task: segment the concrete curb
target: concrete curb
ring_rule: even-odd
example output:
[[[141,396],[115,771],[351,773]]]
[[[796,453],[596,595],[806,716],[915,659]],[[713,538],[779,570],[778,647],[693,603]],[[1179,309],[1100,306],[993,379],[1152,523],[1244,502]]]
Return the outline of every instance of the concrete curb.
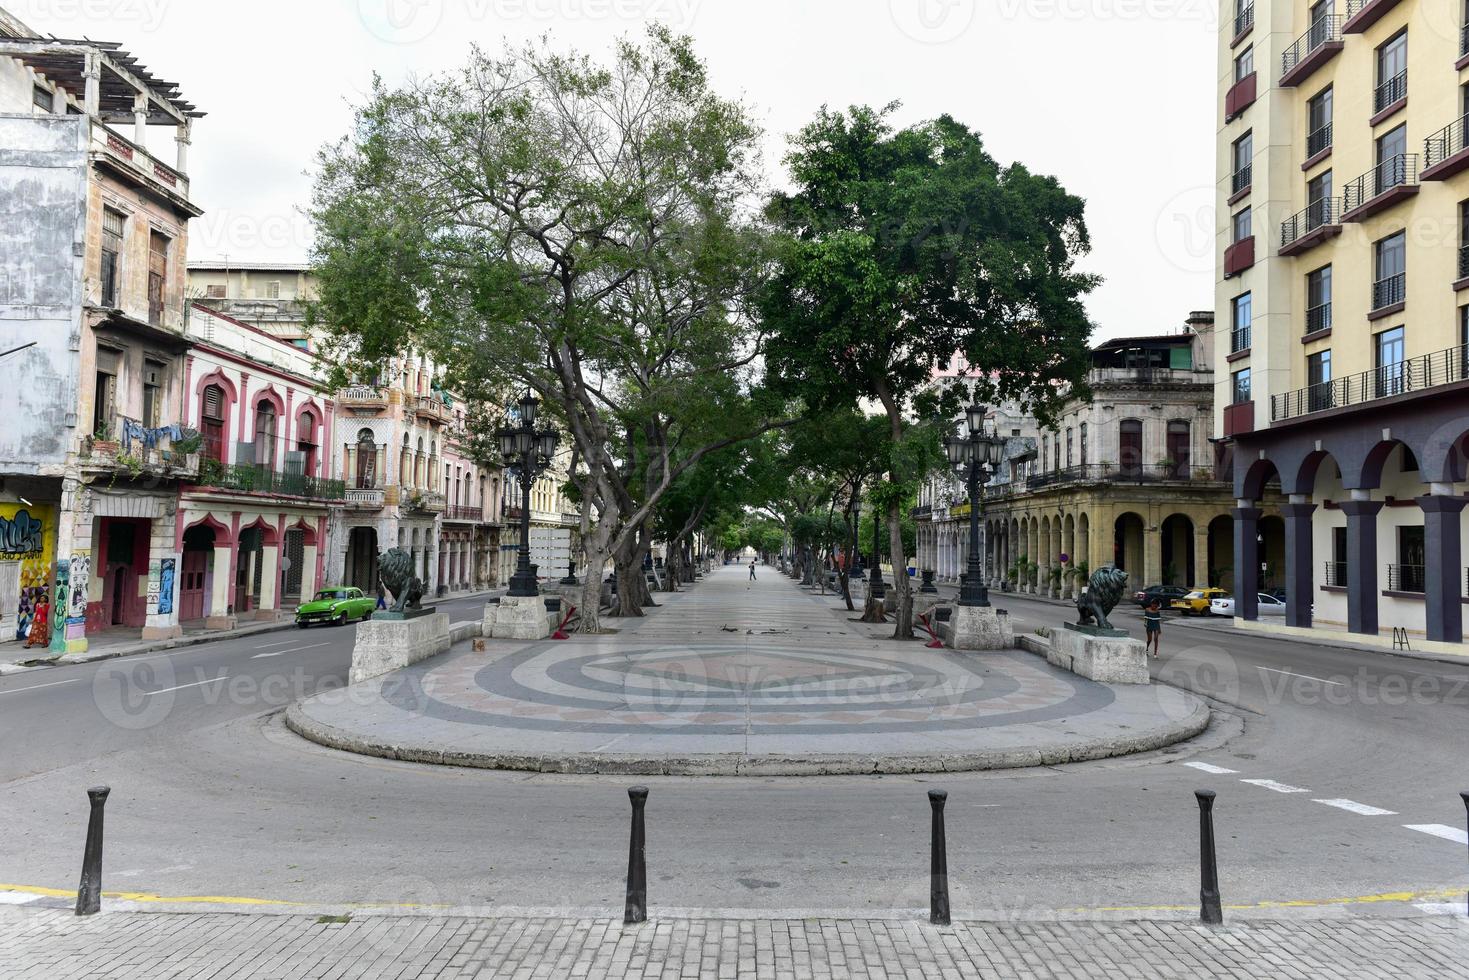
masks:
[[[867,755],[757,756],[733,755],[641,756],[626,754],[556,753],[535,754],[462,752],[435,746],[394,743],[355,734],[310,718],[299,700],[285,711],[285,725],[298,735],[324,746],[363,755],[403,761],[474,768],[565,774],[705,776],[851,775],[963,772],[1048,766],[1090,761],[1151,751],[1196,737],[1208,727],[1212,709],[1195,695],[1181,692],[1194,703],[1190,715],[1149,730],[1095,740],[1085,744],[1046,744],[998,750],[922,755]]]

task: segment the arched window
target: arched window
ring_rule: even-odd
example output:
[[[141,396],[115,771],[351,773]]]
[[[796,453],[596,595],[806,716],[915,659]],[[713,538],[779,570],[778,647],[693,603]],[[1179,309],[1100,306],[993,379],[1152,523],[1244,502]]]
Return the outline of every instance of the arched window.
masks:
[[[316,468],[318,459],[316,429],[316,420],[314,414],[308,410],[299,415],[297,430],[297,451],[301,456],[303,472],[305,476],[317,476]]]
[[[211,384],[205,387],[201,395],[200,429],[205,455],[221,463],[225,463],[225,397],[223,389],[219,385]]]
[[[1191,454],[1190,423],[1186,420],[1171,420],[1167,426],[1167,437],[1166,454],[1172,477],[1180,479],[1188,478],[1191,466]]]
[[[377,452],[372,431],[368,428],[362,428],[357,436],[356,486],[360,489],[376,489],[376,470]]]
[[[1136,475],[1141,473],[1143,462],[1143,426],[1141,420],[1133,419],[1124,419],[1119,422],[1119,461],[1123,474]]]
[[[1085,466],[1088,461],[1088,427],[1087,423],[1083,422],[1079,424],[1079,435],[1080,439],[1079,452],[1079,461],[1080,465]]]
[[[254,431],[254,461],[257,466],[269,467],[273,464],[276,432],[276,414],[274,404],[263,400],[257,404]]]
[[[420,488],[426,487],[425,478],[424,439],[420,436],[417,440],[417,447],[415,456],[414,473],[414,485]]]
[[[405,432],[403,436],[398,477],[399,486],[408,487],[413,484],[413,476],[411,462],[411,454],[409,446],[409,435]]]

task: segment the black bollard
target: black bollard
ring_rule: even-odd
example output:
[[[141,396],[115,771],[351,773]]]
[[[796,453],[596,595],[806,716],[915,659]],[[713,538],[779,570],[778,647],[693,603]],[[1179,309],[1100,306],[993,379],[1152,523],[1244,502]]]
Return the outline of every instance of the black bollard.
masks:
[[[1212,808],[1216,795],[1212,790],[1200,790],[1195,792],[1200,811],[1201,883],[1201,922],[1213,925],[1222,924],[1223,920],[1219,889],[1212,812]]]
[[[931,842],[931,924],[950,925],[950,908],[948,884],[944,811],[947,795],[946,791],[934,789],[928,792],[932,813]]]
[[[94,914],[100,910],[103,851],[104,807],[110,791],[110,787],[102,786],[89,789],[90,813],[85,846],[83,867],[78,890],[75,914],[79,916]]]
[[[641,923],[647,920],[647,889],[646,880],[644,811],[649,791],[647,787],[635,786],[628,790],[632,806],[632,816],[624,923]]]

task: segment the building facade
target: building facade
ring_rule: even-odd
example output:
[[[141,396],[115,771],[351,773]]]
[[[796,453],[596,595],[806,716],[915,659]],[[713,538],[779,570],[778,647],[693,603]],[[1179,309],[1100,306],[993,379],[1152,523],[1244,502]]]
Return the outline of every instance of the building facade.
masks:
[[[51,606],[49,647],[58,653],[85,650],[89,635],[112,628],[151,638],[177,634],[177,498],[179,486],[197,474],[198,458],[181,427],[185,338],[184,267],[189,220],[202,212],[190,201],[187,156],[194,120],[203,115],[117,44],[40,37],[6,12],[0,13],[0,210],[7,218],[0,240],[0,352],[0,415],[7,419],[0,435],[0,511],[7,537],[0,558],[0,624],[8,637],[45,641],[31,634],[42,595]],[[171,136],[174,145],[166,160],[150,146]]]
[[[1179,334],[1111,340],[1092,349],[1091,400],[1074,399],[1064,404],[1053,425],[1044,427],[1005,408],[995,416],[996,431],[1007,438],[1001,465],[984,489],[981,543],[986,579],[1002,588],[1060,598],[1076,597],[1090,572],[1109,564],[1129,572],[1134,588],[1157,584],[1200,587],[1232,579],[1234,562],[1230,488],[1210,440],[1213,413],[1212,316],[1196,312]],[[930,542],[919,554],[940,579],[957,580],[968,560],[969,510],[967,491],[958,479],[944,474],[924,488],[931,510],[925,514],[920,500],[920,542]],[[1280,533],[1272,533],[1262,552],[1276,563],[1262,577],[1269,578],[1279,566]]]
[[[1228,9],[1219,33],[1217,312],[1216,361],[1229,367],[1217,380],[1216,423],[1234,458],[1236,550],[1248,560],[1258,544],[1262,495],[1276,490],[1285,496],[1283,557],[1288,629],[1306,635],[1345,631],[1366,642],[1391,642],[1393,629],[1461,653],[1466,586],[1465,465],[1469,418],[1469,123],[1469,53],[1463,4],[1441,0],[1239,0]],[[1236,562],[1235,592],[1241,625],[1256,627],[1254,560]]]

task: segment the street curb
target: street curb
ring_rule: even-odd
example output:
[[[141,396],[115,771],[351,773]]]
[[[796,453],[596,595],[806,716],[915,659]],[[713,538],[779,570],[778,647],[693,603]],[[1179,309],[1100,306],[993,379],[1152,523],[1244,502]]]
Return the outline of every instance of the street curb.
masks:
[[[1337,639],[1329,635],[1319,639],[1313,637],[1309,640],[1295,636],[1271,634],[1269,638],[1278,642],[1293,642],[1335,649],[1397,657],[1405,659],[1462,666],[1469,666],[1469,653],[1462,656],[1425,651],[1387,649],[1369,644],[1359,644]],[[1252,631],[1238,629],[1230,623],[1215,623],[1209,619],[1193,619],[1180,617],[1168,621],[1168,625],[1183,625],[1187,628],[1248,638]]]
[[[735,755],[641,756],[626,754],[563,753],[485,753],[456,751],[435,746],[394,743],[361,736],[312,719],[299,700],[285,710],[285,725],[298,735],[323,746],[362,755],[410,762],[476,768],[563,774],[704,776],[778,776],[903,774],[965,772],[1061,765],[1148,752],[1194,738],[1207,729],[1212,711],[1207,703],[1193,694],[1181,692],[1195,703],[1190,715],[1150,730],[1100,739],[1081,745],[1038,745],[999,750],[923,755],[869,755],[753,756]]]

